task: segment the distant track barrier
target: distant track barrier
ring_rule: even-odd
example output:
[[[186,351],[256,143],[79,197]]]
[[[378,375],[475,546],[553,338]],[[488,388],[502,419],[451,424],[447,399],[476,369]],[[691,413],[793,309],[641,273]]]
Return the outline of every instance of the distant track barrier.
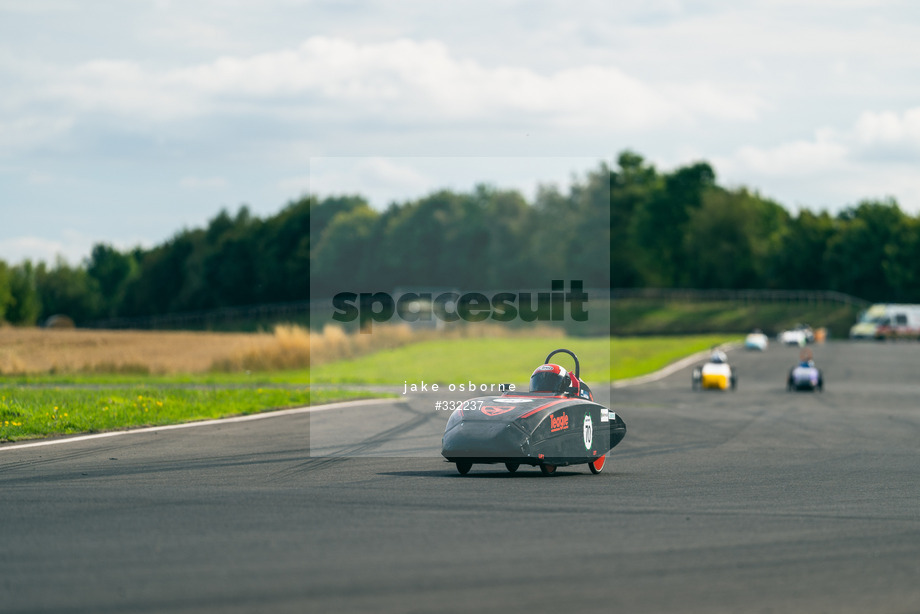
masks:
[[[102,319],[80,324],[82,327],[102,329],[146,329],[157,330],[180,329],[225,329],[229,330],[254,329],[281,322],[314,323],[328,321],[328,313],[311,313],[311,300],[224,307],[216,309],[135,317],[122,317]],[[840,292],[830,291],[784,290],[756,290],[645,288],[618,288],[609,290],[609,299],[614,302],[624,299],[639,299],[663,301],[704,302],[729,302],[743,304],[771,303],[828,304],[846,305],[858,309],[864,309],[870,305],[869,301]],[[592,300],[608,290],[590,289]],[[326,301],[317,301],[312,305],[315,310]]]
[[[124,317],[103,319],[90,322],[82,326],[90,328],[107,329],[199,329],[225,326],[241,322],[281,321],[285,319],[308,319],[310,310],[310,300],[243,306],[222,307],[218,309],[135,317]]]
[[[862,308],[868,307],[871,303],[866,300],[843,293],[834,291],[784,290],[770,290],[750,289],[746,290],[708,289],[634,288],[611,289],[610,295],[612,300],[623,299],[674,300],[681,301],[719,301],[749,303],[773,302],[822,304],[827,303],[835,303]]]

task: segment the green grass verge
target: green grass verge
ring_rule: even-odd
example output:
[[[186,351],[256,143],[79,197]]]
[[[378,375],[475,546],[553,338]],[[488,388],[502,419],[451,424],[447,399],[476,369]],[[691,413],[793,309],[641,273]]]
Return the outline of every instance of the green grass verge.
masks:
[[[0,386],[0,442],[61,435],[119,430],[131,427],[157,426],[263,412],[269,410],[381,395],[377,394],[329,389],[320,390],[271,388],[164,388],[145,386],[118,388],[71,388],[55,386],[31,388]]]
[[[271,373],[217,373],[206,375],[163,376],[78,374],[0,378],[0,442],[52,436],[106,431],[143,426],[157,426],[255,413],[272,409],[375,396],[394,396],[368,392],[295,387],[311,382],[309,369]],[[313,371],[313,383],[391,385],[419,383],[526,383],[533,368],[553,349],[566,348],[578,354],[582,367],[582,378],[593,384],[628,378],[652,372],[684,356],[739,338],[729,335],[702,335],[686,337],[596,338],[472,338],[444,341],[429,341],[317,367]],[[570,357],[561,355],[553,359],[567,367],[573,367]]]
[[[610,375],[610,381],[633,378],[654,372],[682,358],[724,343],[742,341],[744,337],[727,334],[721,335],[705,335],[681,337],[651,337],[614,339],[612,343],[612,361]]]
[[[444,341],[431,341],[380,352],[357,359],[318,366],[313,371],[313,381],[337,384],[394,384],[426,382],[443,384],[458,383],[525,383],[534,367],[542,362],[552,349],[568,348],[578,355],[582,370],[581,375],[585,381],[597,383],[633,377],[654,371],[682,357],[727,341],[741,339],[732,335],[702,335],[687,337],[600,338],[538,338],[532,339],[510,338],[474,338]],[[574,366],[569,356],[560,355],[552,359],[569,368]]]

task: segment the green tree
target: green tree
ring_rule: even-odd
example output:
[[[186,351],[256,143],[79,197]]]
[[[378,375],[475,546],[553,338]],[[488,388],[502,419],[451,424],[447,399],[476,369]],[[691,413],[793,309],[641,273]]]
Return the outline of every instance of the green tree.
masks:
[[[67,315],[79,325],[101,317],[101,298],[96,280],[88,275],[83,267],[70,267],[63,259],[58,258],[54,267],[49,269],[43,262],[36,269],[36,286],[42,306],[42,319],[57,314]]]
[[[680,285],[691,260],[684,251],[684,238],[691,213],[702,206],[704,192],[715,185],[715,174],[710,165],[704,162],[699,162],[678,169],[664,176],[662,189],[653,193],[635,213],[632,226],[633,244],[642,247],[637,259],[646,284],[666,287]]]
[[[644,281],[641,270],[641,245],[634,240],[633,222],[636,212],[650,206],[649,201],[663,189],[663,182],[652,165],[647,165],[642,157],[632,151],[624,151],[617,159],[619,170],[610,170],[610,286],[623,288],[639,286]]]
[[[891,290],[890,300],[894,302],[920,302],[920,218],[906,218],[902,224],[898,224],[893,230],[892,240],[885,246],[885,252],[882,267],[886,282]]]
[[[741,289],[764,287],[766,280],[766,265],[779,242],[779,236],[788,216],[782,208],[744,190],[730,191],[712,187],[703,197],[701,206],[693,211],[688,222],[684,247],[687,254],[692,254],[684,271],[685,278],[692,287]]]
[[[838,215],[838,230],[829,241],[826,261],[831,288],[875,301],[889,301],[899,291],[889,284],[886,268],[893,272],[898,263],[890,261],[890,255],[902,248],[897,243],[896,229],[908,223],[907,217],[894,201],[864,201],[855,207],[847,209]]]
[[[189,265],[190,258],[201,241],[203,230],[193,231],[185,230],[166,242],[142,254],[138,267],[138,274],[127,281],[125,288],[125,295],[119,312],[119,316],[144,316],[168,313],[189,308],[178,299],[187,283],[187,279],[194,274]]]
[[[527,257],[525,247],[530,243],[533,218],[530,207],[522,195],[515,190],[500,190],[481,185],[477,187],[476,198],[481,202],[482,212],[480,222],[484,227],[486,250],[483,256],[484,267],[480,272],[479,289],[514,289],[528,286],[527,281],[533,276],[532,263]]]
[[[363,269],[372,258],[374,247],[369,239],[373,231],[377,215],[367,204],[343,211],[334,217],[326,227],[315,247],[312,259],[317,276],[313,281],[315,289],[322,295],[331,294],[353,288],[360,278]],[[348,287],[343,288],[343,281]]]
[[[257,240],[261,227],[261,221],[252,217],[247,207],[242,206],[234,218],[230,218],[225,211],[211,222],[204,241],[197,251],[195,261],[199,263],[200,276],[196,278],[198,286],[187,286],[180,296],[186,296],[189,303],[204,308],[245,305],[255,302],[261,288],[257,264]]]
[[[288,203],[277,215],[267,218],[260,227],[255,251],[256,267],[259,279],[257,287],[259,301],[268,302],[302,300],[309,297],[310,279],[310,262],[309,258],[311,211],[312,199],[307,196],[296,201]]]
[[[832,237],[838,232],[837,223],[826,211],[816,214],[808,210],[803,209],[783,227],[779,239],[779,244],[771,259],[769,280],[770,287],[790,289],[804,289],[831,288],[827,268],[827,255],[828,245]]]
[[[132,252],[124,253],[120,252],[110,245],[99,243],[94,246],[89,257],[85,262],[86,273],[95,280],[101,294],[101,313],[106,316],[114,316],[117,312],[123,297],[125,285],[131,275],[137,271],[137,265]]]
[[[4,261],[0,260],[0,322],[5,321],[8,308],[13,304],[13,295],[11,291],[11,272],[8,266]]]
[[[573,275],[582,280],[586,287],[605,287],[610,283],[611,239],[611,211],[610,168],[603,163],[595,170],[587,173],[584,181],[574,181],[569,193],[570,209],[567,217],[573,228],[571,243],[567,247],[567,270],[564,279],[572,279]]]
[[[31,262],[27,260],[19,265],[12,267],[10,271],[10,290],[12,297],[12,302],[8,305],[6,317],[9,322],[18,325],[30,326],[36,324],[41,313],[41,304],[37,290],[35,268]]]

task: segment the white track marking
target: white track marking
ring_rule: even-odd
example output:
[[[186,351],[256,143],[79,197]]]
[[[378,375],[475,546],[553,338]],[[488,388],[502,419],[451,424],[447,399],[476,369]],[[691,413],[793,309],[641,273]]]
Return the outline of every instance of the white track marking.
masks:
[[[43,446],[56,445],[103,438],[127,435],[223,424],[250,421],[297,414],[348,408],[374,404],[398,402],[399,398],[367,399],[301,407],[275,411],[267,411],[255,414],[177,424],[92,434],[52,440],[44,440],[20,444],[8,445],[0,445],[0,452],[11,450]]]

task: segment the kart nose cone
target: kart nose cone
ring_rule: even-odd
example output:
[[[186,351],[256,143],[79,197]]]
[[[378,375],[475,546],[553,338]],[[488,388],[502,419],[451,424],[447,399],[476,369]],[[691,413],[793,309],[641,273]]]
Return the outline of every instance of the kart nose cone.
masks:
[[[527,435],[520,429],[509,423],[490,422],[464,421],[444,434],[442,445],[442,455],[447,459],[460,458],[515,458],[528,455],[529,444]]]

